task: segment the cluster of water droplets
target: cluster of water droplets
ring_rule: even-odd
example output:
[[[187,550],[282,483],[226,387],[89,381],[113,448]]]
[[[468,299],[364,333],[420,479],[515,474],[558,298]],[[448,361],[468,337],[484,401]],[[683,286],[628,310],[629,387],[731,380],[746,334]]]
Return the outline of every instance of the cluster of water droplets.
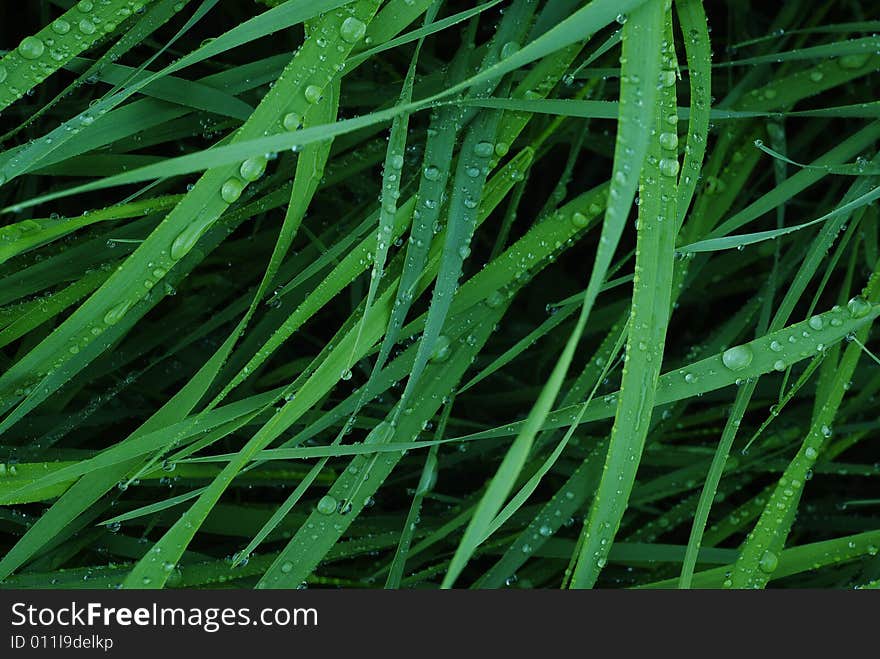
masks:
[[[75,9],[54,21],[38,34],[24,37],[14,51],[24,62],[24,66],[16,69],[16,83],[7,89],[14,99],[20,98],[26,90],[33,87],[55,71],[60,63],[66,62],[102,36],[114,32],[119,24],[135,13],[143,12],[145,3],[132,1],[114,10],[106,8],[112,4],[109,0],[82,0],[75,5]],[[7,80],[10,72],[5,65],[0,65],[0,84]],[[19,82],[25,87],[18,87]]]

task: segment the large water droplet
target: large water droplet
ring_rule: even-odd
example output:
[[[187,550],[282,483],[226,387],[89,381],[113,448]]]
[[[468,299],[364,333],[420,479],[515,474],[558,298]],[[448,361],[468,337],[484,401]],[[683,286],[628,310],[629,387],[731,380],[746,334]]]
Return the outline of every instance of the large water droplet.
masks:
[[[297,130],[301,127],[302,123],[302,118],[299,114],[291,112],[285,115],[282,121],[283,127],[288,131],[293,131]]]
[[[243,185],[238,179],[233,177],[226,181],[221,188],[221,198],[226,202],[231,204],[239,199],[243,191]]]
[[[337,511],[338,503],[337,501],[332,495],[326,495],[317,502],[316,510],[323,515],[330,515]]]
[[[839,57],[838,62],[840,67],[849,70],[858,69],[865,65],[869,58],[869,54],[852,54]]]
[[[175,239],[172,243],[170,250],[170,255],[172,259],[179,260],[188,253],[197,242],[205,229],[200,223],[192,223],[183,230]],[[156,275],[154,270],[154,277]]]
[[[664,158],[659,161],[658,166],[661,174],[672,177],[677,175],[679,168],[679,161],[675,158]]]
[[[40,38],[33,36],[28,36],[21,41],[18,47],[18,51],[21,56],[26,59],[37,59],[45,52],[45,46],[43,42]]]
[[[356,43],[364,37],[366,30],[366,26],[364,22],[355,17],[348,17],[343,22],[340,28],[340,35],[345,42],[352,44]]]
[[[78,27],[79,31],[86,35],[91,35],[95,33],[97,28],[93,22],[89,18],[85,18],[78,22]]]
[[[267,158],[264,156],[257,156],[248,159],[243,162],[240,168],[240,174],[243,179],[252,182],[257,180],[264,174],[267,163]]]
[[[861,297],[855,297],[850,299],[847,305],[848,310],[853,318],[861,318],[867,316],[871,310],[871,305],[868,301]]]
[[[660,82],[661,86],[666,87],[671,87],[675,85],[676,79],[676,72],[673,70],[662,70],[660,76]]]
[[[761,557],[759,561],[759,567],[762,572],[769,574],[775,571],[778,566],[778,556],[773,552],[767,549]]]
[[[501,58],[505,59],[511,56],[519,50],[519,44],[515,42],[511,41],[505,43],[502,47],[500,53]]]
[[[668,150],[673,150],[677,149],[678,143],[678,137],[676,133],[670,132],[662,132],[659,137],[658,140],[661,147]]]
[[[725,366],[733,371],[738,371],[747,368],[752,362],[754,355],[752,348],[747,345],[740,345],[729,348],[722,355],[722,361]]]
[[[104,322],[108,325],[113,325],[119,322],[131,306],[129,302],[123,302],[110,309],[104,316]]]
[[[479,157],[486,158],[491,156],[494,152],[494,145],[487,141],[481,141],[476,144],[473,149],[475,155]]]
[[[430,358],[434,362],[442,362],[449,358],[451,350],[449,338],[444,335],[440,335],[437,339],[434,349]]]
[[[582,213],[576,211],[572,214],[571,219],[572,224],[577,228],[581,229],[586,227],[589,223],[589,218]]]
[[[55,33],[62,35],[67,34],[71,28],[70,23],[63,19],[64,18],[60,18],[52,23],[52,28]]]
[[[305,88],[304,95],[307,101],[314,104],[319,102],[322,97],[322,91],[320,87],[316,85],[309,85]]]

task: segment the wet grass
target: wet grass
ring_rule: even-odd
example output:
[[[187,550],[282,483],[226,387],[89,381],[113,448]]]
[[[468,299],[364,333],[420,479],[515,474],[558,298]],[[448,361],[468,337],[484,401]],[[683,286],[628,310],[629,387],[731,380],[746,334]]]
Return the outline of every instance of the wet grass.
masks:
[[[5,28],[0,73],[0,578],[5,587],[294,588],[876,587],[880,577],[876,398],[880,385],[873,321],[880,313],[878,230],[878,11],[866,2],[704,3],[699,0],[493,0],[478,4],[435,0],[242,2],[95,0],[31,3],[19,24]]]

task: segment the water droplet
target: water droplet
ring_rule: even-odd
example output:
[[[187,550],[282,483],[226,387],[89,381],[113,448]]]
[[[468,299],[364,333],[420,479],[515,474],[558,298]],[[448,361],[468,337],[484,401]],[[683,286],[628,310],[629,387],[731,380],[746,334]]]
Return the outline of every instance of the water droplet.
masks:
[[[671,87],[675,85],[676,79],[676,75],[675,71],[671,70],[665,70],[661,71],[660,78],[660,84],[664,87]]]
[[[59,34],[63,35],[68,33],[71,28],[70,23],[63,19],[64,18],[60,18],[52,23],[52,27],[53,31]]]
[[[245,160],[240,167],[240,174],[243,179],[252,182],[257,180],[264,174],[267,163],[267,158],[264,156],[258,156]]]
[[[781,372],[786,370],[786,363],[782,360],[778,360],[774,363],[773,367],[776,371],[780,371]]]
[[[778,341],[774,340],[770,343],[770,349],[775,352],[778,352],[782,350],[782,346]]]
[[[291,112],[285,115],[282,121],[283,127],[288,131],[294,131],[299,129],[302,125],[302,118],[299,114]]]
[[[868,301],[861,297],[857,296],[850,299],[847,305],[848,310],[853,318],[861,318],[867,316],[871,310],[871,305]]]
[[[122,318],[131,306],[129,302],[122,302],[111,309],[104,315],[104,322],[108,325],[114,325]]]
[[[233,177],[226,181],[221,188],[221,198],[226,202],[230,204],[233,203],[239,199],[243,191],[243,185],[238,179]]]
[[[572,224],[577,228],[581,229],[586,227],[589,223],[589,218],[582,213],[576,211],[572,214],[571,219]]]
[[[289,561],[286,561],[281,564],[280,569],[281,572],[286,574],[291,572],[293,568],[293,563]]]
[[[869,54],[852,54],[839,57],[838,62],[840,67],[849,70],[858,69],[865,65],[869,58]]]
[[[440,172],[438,168],[432,165],[425,168],[424,173],[425,178],[430,181],[437,181],[440,176]]]
[[[494,152],[494,145],[487,141],[481,141],[476,144],[473,149],[475,155],[482,158],[487,158],[491,156]]]
[[[404,164],[404,160],[403,156],[399,154],[394,154],[389,160],[389,164],[393,169],[400,170]]]
[[[660,146],[665,149],[671,150],[675,150],[678,145],[678,137],[676,133],[670,132],[664,132],[660,134],[658,139]]]
[[[322,91],[320,87],[315,85],[308,85],[304,91],[304,95],[307,101],[314,104],[319,102],[322,97]]]
[[[778,556],[773,552],[767,549],[761,557],[759,561],[759,567],[762,572],[769,574],[775,571],[778,566]]]
[[[366,31],[366,27],[365,23],[357,18],[352,16],[345,19],[340,28],[340,35],[345,42],[352,44],[356,43],[364,37]]]
[[[505,298],[501,292],[496,290],[491,293],[486,299],[486,303],[488,307],[493,308],[497,308],[501,306],[504,302]]]
[[[323,515],[330,515],[337,511],[338,503],[337,501],[332,495],[326,495],[317,502],[316,510]]]
[[[824,325],[823,320],[820,316],[812,316],[808,321],[809,327],[817,331],[822,329]]]
[[[91,35],[95,33],[97,28],[93,22],[89,18],[85,18],[78,22],[78,27],[79,31],[86,35]]]
[[[175,239],[172,243],[170,250],[170,257],[175,260],[179,260],[189,252],[204,232],[205,226],[197,222],[194,222],[187,226]],[[160,269],[153,270],[153,275],[159,278],[164,275],[164,271]],[[159,271],[163,275],[156,275]]]
[[[511,41],[512,42],[506,42],[502,47],[500,52],[501,58],[508,58],[519,50],[519,44],[515,42]]]
[[[672,177],[676,176],[679,170],[679,163],[677,158],[664,158],[659,161],[658,166],[661,174]]]
[[[450,339],[446,336],[441,334],[437,338],[434,349],[431,355],[430,360],[434,362],[442,362],[448,359],[451,352]]]
[[[21,41],[18,47],[18,51],[21,56],[22,57],[30,60],[39,58],[45,52],[45,46],[43,42],[40,38],[33,36],[28,36]]]
[[[752,362],[754,355],[752,348],[747,345],[740,345],[729,348],[722,355],[722,361],[725,366],[733,371],[738,371],[747,368]]]

